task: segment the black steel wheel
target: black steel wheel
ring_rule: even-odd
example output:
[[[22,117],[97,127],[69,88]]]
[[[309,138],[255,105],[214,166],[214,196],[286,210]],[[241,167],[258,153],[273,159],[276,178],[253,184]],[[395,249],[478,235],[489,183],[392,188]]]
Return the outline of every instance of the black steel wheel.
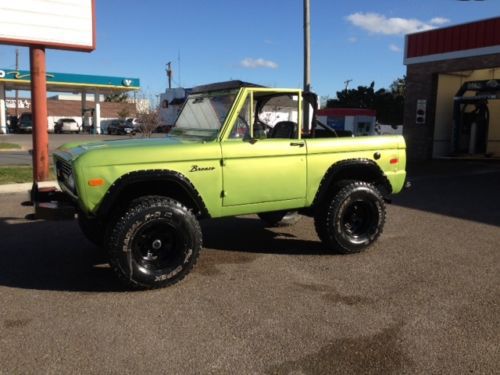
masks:
[[[180,203],[172,199],[158,196],[148,196],[136,200],[109,226],[107,240],[111,266],[120,279],[129,287],[142,289],[163,287],[171,285],[181,280],[188,274],[195,264],[202,246],[202,236],[199,224],[193,213]]]
[[[327,247],[338,253],[347,254],[360,252],[372,244],[382,233],[385,221],[385,207],[383,198],[379,191],[371,184],[359,181],[354,181],[345,185],[335,194],[325,201],[323,207],[319,209],[315,217],[315,226],[318,236]]]

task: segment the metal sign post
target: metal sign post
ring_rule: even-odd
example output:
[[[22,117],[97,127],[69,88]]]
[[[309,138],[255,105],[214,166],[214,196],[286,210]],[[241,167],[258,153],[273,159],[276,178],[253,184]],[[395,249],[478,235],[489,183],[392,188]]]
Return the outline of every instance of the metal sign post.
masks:
[[[33,125],[32,129],[33,143],[33,179],[34,183],[47,180],[49,172],[48,137],[47,104],[46,77],[46,67],[45,48],[32,46],[30,50],[31,86],[32,108],[32,117]]]

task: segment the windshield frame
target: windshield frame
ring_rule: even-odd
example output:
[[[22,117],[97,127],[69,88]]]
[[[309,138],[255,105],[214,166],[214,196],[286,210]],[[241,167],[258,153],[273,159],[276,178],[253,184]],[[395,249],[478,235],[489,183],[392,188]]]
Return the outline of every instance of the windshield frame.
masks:
[[[214,140],[219,139],[232,115],[235,105],[238,101],[241,89],[220,90],[190,94],[185,101],[178,115],[170,133],[169,136],[174,136],[194,138],[201,138],[205,140]],[[217,129],[201,128],[178,126],[178,122],[188,105],[194,100],[201,98],[209,98],[220,97],[223,96],[232,96],[231,102],[228,106],[224,116],[219,116],[219,113],[215,112],[219,121],[220,125]]]

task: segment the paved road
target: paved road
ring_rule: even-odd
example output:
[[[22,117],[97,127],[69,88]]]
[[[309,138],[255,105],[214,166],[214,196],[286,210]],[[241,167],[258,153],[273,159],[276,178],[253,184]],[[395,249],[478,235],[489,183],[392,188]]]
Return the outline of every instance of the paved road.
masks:
[[[442,374],[494,374],[500,367],[500,250],[500,168],[495,164],[454,164],[447,177],[441,163],[414,169],[415,185],[412,191],[397,198],[388,208],[388,218],[385,231],[379,242],[365,253],[352,256],[331,255],[323,250],[314,232],[311,219],[305,218],[292,228],[267,229],[253,216],[207,222],[203,224],[205,248],[193,273],[175,287],[149,292],[124,292],[94,247],[83,238],[74,222],[27,221],[23,218],[31,209],[18,205],[25,197],[18,195],[0,195],[0,302],[0,374],[25,373],[162,373],[379,374],[395,373]]]
[[[13,166],[32,165],[32,157],[28,151],[12,151],[14,152],[6,151],[0,151],[0,165],[9,166]]]

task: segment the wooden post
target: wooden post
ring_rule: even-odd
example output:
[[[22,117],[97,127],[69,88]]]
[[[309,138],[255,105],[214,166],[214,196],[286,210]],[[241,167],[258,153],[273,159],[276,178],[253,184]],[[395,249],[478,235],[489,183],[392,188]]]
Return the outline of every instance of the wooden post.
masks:
[[[30,46],[31,81],[32,121],[33,151],[32,155],[33,159],[33,181],[35,183],[48,180],[49,170],[48,139],[47,101],[46,80],[46,65],[45,48],[38,46]]]

